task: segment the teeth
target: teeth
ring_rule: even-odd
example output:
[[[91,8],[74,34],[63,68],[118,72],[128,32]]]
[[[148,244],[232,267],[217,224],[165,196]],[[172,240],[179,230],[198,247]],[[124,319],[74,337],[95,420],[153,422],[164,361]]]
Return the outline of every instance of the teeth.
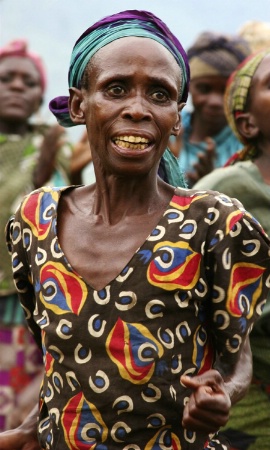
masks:
[[[149,140],[143,137],[138,136],[134,136],[130,135],[132,136],[119,136],[115,138],[115,141],[124,141],[130,143],[137,143],[135,144],[142,143],[149,143]]]
[[[143,150],[147,147],[147,143],[143,143],[137,144],[139,143],[133,143],[122,140],[115,139],[117,140],[114,141],[116,145],[122,148],[126,148],[136,150]]]

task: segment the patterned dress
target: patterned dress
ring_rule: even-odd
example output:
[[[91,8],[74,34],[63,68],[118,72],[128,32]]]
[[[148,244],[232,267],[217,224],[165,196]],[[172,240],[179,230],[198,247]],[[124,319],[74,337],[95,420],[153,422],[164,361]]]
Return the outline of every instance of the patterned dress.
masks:
[[[193,375],[202,373],[212,367],[217,351],[233,363],[236,359],[243,339],[254,321],[261,313],[268,292],[270,272],[269,255],[269,240],[259,225],[242,207],[238,202],[216,192],[198,192],[178,188],[155,228],[117,277],[101,290],[94,290],[72,267],[59,245],[57,234],[57,210],[62,191],[76,187],[63,188],[43,188],[26,197],[9,228],[9,243],[12,254],[14,278],[31,329],[43,349],[45,372],[40,398],[40,412],[38,432],[41,445],[43,449],[148,450],[227,449],[219,444],[218,437],[188,431],[181,426],[182,412],[191,392],[180,384],[181,374]]]

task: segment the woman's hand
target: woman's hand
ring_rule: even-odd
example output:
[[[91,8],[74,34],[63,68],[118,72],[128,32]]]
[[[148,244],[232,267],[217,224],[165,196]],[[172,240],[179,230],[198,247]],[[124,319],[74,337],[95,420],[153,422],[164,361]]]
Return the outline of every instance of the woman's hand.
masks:
[[[206,152],[198,152],[197,156],[198,160],[193,166],[192,171],[187,171],[186,176],[188,181],[188,185],[190,188],[194,186],[194,184],[198,181],[203,177],[213,171],[214,168],[214,164],[216,156],[215,149],[216,151],[216,146],[215,141],[209,137],[205,139],[206,147]]]
[[[188,388],[193,390],[193,391],[184,409],[182,424],[184,428],[194,431],[202,431],[209,434],[218,431],[220,427],[224,426],[228,422],[231,403],[230,397],[226,389],[223,378],[217,370],[212,369],[204,373],[204,374],[192,377],[184,376],[181,377],[181,383]]]
[[[73,175],[78,173],[82,171],[86,166],[88,164],[92,161],[92,158],[90,146],[88,139],[87,131],[85,130],[80,139],[74,146],[74,147],[71,159],[71,167],[70,167],[72,176]]]
[[[24,421],[18,428],[4,432],[0,434],[0,450],[40,450],[41,448],[38,442],[37,435],[37,424],[38,406],[35,406],[31,412]]]
[[[44,185],[51,177],[54,171],[57,154],[60,149],[64,144],[65,129],[61,126],[57,124],[50,127],[44,136],[42,144],[41,144],[39,157],[33,174],[33,182],[35,189],[39,188]]]

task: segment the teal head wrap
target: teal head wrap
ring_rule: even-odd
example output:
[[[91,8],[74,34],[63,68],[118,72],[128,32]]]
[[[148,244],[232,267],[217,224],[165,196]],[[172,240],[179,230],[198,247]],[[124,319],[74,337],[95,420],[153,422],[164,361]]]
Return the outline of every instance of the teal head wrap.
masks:
[[[97,51],[115,40],[125,37],[133,36],[153,39],[165,47],[174,57],[181,70],[182,78],[180,97],[180,102],[186,102],[188,94],[189,84],[189,66],[187,56],[182,46],[176,37],[172,34],[167,25],[153,14],[146,11],[128,10],[107,17],[97,22],[85,31],[76,42],[72,52],[68,77],[68,81],[69,87],[81,88],[81,83],[86,67],[93,56]],[[176,158],[175,158],[167,148],[161,160],[159,171],[161,177],[169,183],[175,186],[186,186]],[[69,97],[65,96],[54,98],[48,106],[61,125],[65,127],[70,127],[76,125],[70,118],[68,104]]]

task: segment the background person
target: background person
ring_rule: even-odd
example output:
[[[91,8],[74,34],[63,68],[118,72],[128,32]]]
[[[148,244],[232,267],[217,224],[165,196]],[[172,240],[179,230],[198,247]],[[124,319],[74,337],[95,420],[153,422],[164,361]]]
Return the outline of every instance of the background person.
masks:
[[[173,152],[178,155],[180,167],[185,173],[188,185],[192,187],[196,181],[214,169],[223,165],[233,153],[242,146],[229,127],[224,112],[224,94],[227,80],[238,65],[250,52],[249,46],[245,40],[237,36],[229,36],[208,31],[201,33],[187,52],[190,66],[191,79],[190,88],[192,111],[186,110],[182,111],[182,132],[176,143],[177,151],[169,144]]]
[[[248,42],[252,52],[253,53],[257,52],[269,47],[270,39],[270,22],[266,22],[258,20],[250,20],[243,24],[240,28],[238,32],[239,36],[240,36]]]
[[[217,169],[202,179],[195,185],[195,189],[210,189],[221,191],[230,196],[239,199],[248,211],[258,219],[268,234],[270,234],[270,135],[269,128],[270,106],[269,80],[270,54],[270,48],[253,55],[243,62],[229,80],[225,96],[225,110],[228,122],[238,138],[242,141],[243,149],[234,155],[228,163],[227,167]],[[238,450],[264,450],[270,447],[270,406],[269,402],[270,386],[270,298],[268,294],[268,300],[261,318],[255,325],[250,336],[250,340],[253,357],[253,379],[247,396],[232,408],[231,416],[224,433],[229,437],[232,444],[232,448]]]
[[[64,128],[57,124],[51,127],[43,124],[34,124],[33,117],[40,108],[46,86],[46,74],[42,60],[38,55],[28,50],[25,40],[15,40],[0,49],[0,206],[0,231],[1,235],[0,244],[0,431],[18,425],[36,402],[41,378],[42,361],[41,354],[27,328],[25,323],[24,314],[14,285],[9,255],[5,244],[4,231],[6,224],[25,194],[49,182],[53,185],[69,185],[68,168],[71,151],[70,146],[63,144],[63,138]]]

